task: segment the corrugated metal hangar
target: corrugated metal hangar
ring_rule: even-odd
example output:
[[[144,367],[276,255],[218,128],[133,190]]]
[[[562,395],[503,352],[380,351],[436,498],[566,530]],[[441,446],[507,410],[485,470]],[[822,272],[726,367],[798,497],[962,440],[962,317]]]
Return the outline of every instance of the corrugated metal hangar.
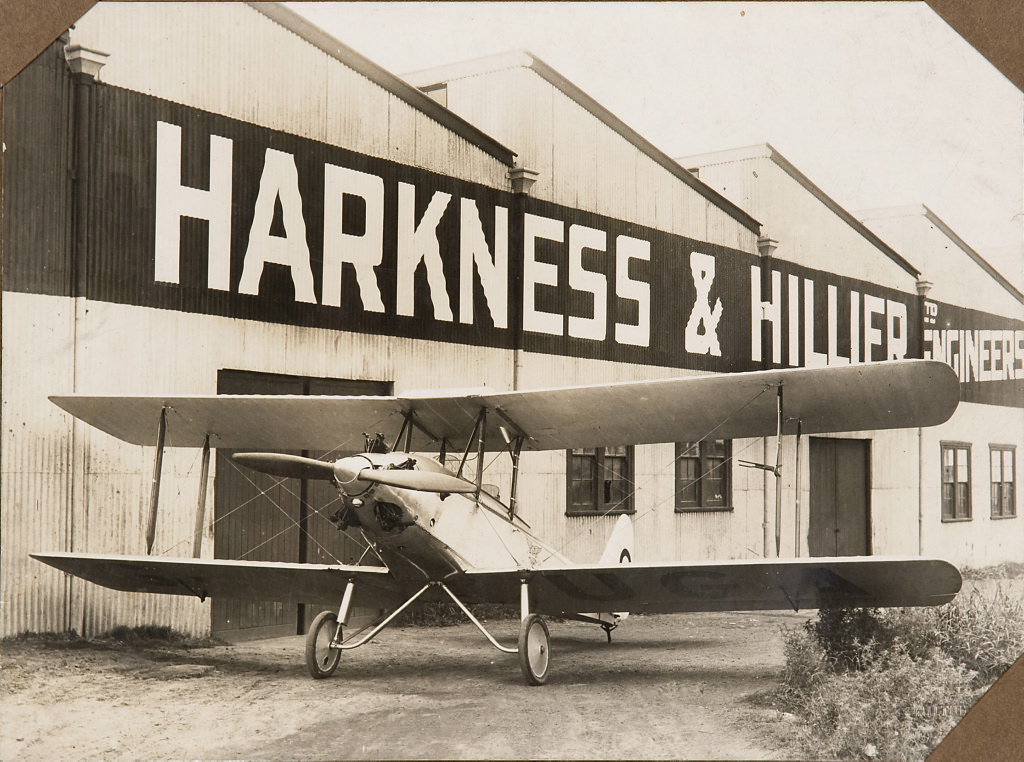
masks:
[[[639,554],[650,560],[926,553],[972,567],[1024,560],[1017,457],[1024,444],[1024,297],[926,207],[854,214],[842,209],[769,145],[677,160],[665,155],[537,57],[522,52],[397,78],[278,4],[99,3],[3,89],[3,221],[2,634],[73,629],[89,635],[116,626],[160,622],[191,633],[237,638],[297,632],[307,625],[304,607],[113,592],[60,573],[28,558],[31,550],[146,554],[148,533],[154,554],[292,561],[358,561],[366,547],[327,521],[334,495],[321,484],[242,473],[219,449],[208,470],[199,448],[168,448],[162,458],[158,522],[150,529],[155,448],[130,445],[74,420],[47,399],[58,394],[384,394],[442,388],[528,389],[697,374],[925,357],[946,360],[960,375],[963,401],[951,421],[934,428],[785,439],[778,520],[775,479],[738,461],[773,462],[774,438],[688,442],[524,454],[518,501],[523,518],[571,558],[596,561],[618,513],[633,514]],[[497,459],[486,470],[498,493],[508,494],[511,472]],[[361,432],[339,432],[333,455],[363,449]]]

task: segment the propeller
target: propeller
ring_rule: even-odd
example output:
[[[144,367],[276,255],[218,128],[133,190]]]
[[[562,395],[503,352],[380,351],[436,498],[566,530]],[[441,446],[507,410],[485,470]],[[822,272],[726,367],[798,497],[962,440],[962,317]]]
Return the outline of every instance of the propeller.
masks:
[[[438,472],[390,469],[363,469],[358,475],[359,480],[378,483],[388,486],[420,491],[442,493],[468,493],[476,491],[476,485],[453,475]]]
[[[408,469],[372,468],[363,456],[351,456],[332,463],[300,456],[274,453],[239,453],[231,456],[234,461],[251,469],[274,476],[337,481],[348,495],[362,494],[368,487],[368,483],[376,483],[397,488],[438,493],[468,493],[476,491],[475,484],[450,474],[436,471],[423,471]]]
[[[256,471],[274,476],[289,477],[304,479],[334,480],[334,468],[332,463],[300,456],[275,453],[238,453],[232,455],[232,459],[239,464]]]

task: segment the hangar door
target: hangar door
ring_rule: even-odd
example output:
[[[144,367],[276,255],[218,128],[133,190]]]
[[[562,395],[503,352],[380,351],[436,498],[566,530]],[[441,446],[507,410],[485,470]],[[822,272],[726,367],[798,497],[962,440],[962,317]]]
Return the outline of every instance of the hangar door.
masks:
[[[357,562],[364,546],[335,529],[326,516],[338,507],[336,491],[328,482],[277,478],[239,467],[230,458],[233,450],[217,450],[214,507],[214,552],[216,558],[309,563]],[[301,634],[321,607],[291,604],[213,599],[212,604],[212,629],[214,636],[234,640]],[[391,383],[312,378],[222,369],[218,376],[218,394],[360,395],[391,395]],[[339,458],[362,450],[362,432],[338,432],[338,441],[349,449],[325,453],[318,451],[291,451],[303,456]]]
[[[812,437],[809,441],[810,457],[810,501],[808,535],[810,556],[870,555],[870,440],[829,439]]]

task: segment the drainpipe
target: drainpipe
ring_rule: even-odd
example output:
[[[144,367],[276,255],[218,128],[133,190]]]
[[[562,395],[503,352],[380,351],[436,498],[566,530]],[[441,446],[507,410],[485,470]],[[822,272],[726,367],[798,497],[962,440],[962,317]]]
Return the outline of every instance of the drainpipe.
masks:
[[[512,276],[510,320],[513,333],[513,371],[512,390],[520,389],[523,345],[523,285],[522,256],[524,244],[524,220],[526,200],[540,172],[517,165],[509,170],[508,175],[513,195],[509,236],[510,261],[514,264]]]
[[[917,427],[918,451],[918,556],[924,556],[924,540],[923,536],[925,507],[924,502],[924,456],[923,427]],[[921,353],[923,357],[923,340],[924,324],[926,319],[926,312],[924,308],[927,295],[934,284],[921,276],[916,282],[916,286],[920,301],[920,311],[921,319],[919,323]]]
[[[88,183],[90,159],[92,92],[100,71],[108,58],[108,54],[78,45],[64,45],[65,59],[72,75],[72,92],[69,118],[72,143],[71,190],[72,198],[72,229],[70,241],[70,296],[73,305],[71,321],[72,369],[72,388],[77,392],[77,327],[79,304],[85,292],[84,278],[86,271],[87,243]],[[88,513],[84,484],[85,462],[78,439],[79,421],[73,420],[70,435],[71,459],[69,526],[66,538],[68,550],[76,550],[75,529],[78,519],[87,525]],[[81,635],[87,635],[86,611],[75,612],[74,578],[67,574],[66,593],[65,628],[74,630],[76,621]],[[77,506],[83,513],[78,518],[75,514]],[[68,40],[66,32],[63,39]]]
[[[771,264],[773,255],[778,246],[778,241],[766,236],[760,236],[757,241],[758,253],[761,258],[760,269],[762,303],[764,294],[771,289]],[[768,470],[762,470],[763,515],[762,519],[763,541],[763,557],[768,559],[771,542],[770,513],[770,503],[768,495],[769,475]],[[772,335],[770,330],[765,321],[761,319],[760,324],[761,337],[762,369],[767,370],[771,368],[771,362],[768,358],[767,347]],[[763,464],[769,464],[768,443],[768,437],[763,437]],[[780,478],[776,475],[776,490],[780,490]],[[781,448],[781,429],[778,438],[777,447]]]

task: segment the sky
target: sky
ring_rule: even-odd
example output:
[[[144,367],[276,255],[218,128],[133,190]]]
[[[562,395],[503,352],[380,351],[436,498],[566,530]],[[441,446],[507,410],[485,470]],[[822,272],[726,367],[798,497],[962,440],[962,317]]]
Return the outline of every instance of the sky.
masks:
[[[518,49],[528,49],[603,105],[669,156],[677,157],[768,142],[848,211],[924,203],[1013,283],[1024,290],[1024,94],[922,2],[300,2],[287,5],[395,75]]]

